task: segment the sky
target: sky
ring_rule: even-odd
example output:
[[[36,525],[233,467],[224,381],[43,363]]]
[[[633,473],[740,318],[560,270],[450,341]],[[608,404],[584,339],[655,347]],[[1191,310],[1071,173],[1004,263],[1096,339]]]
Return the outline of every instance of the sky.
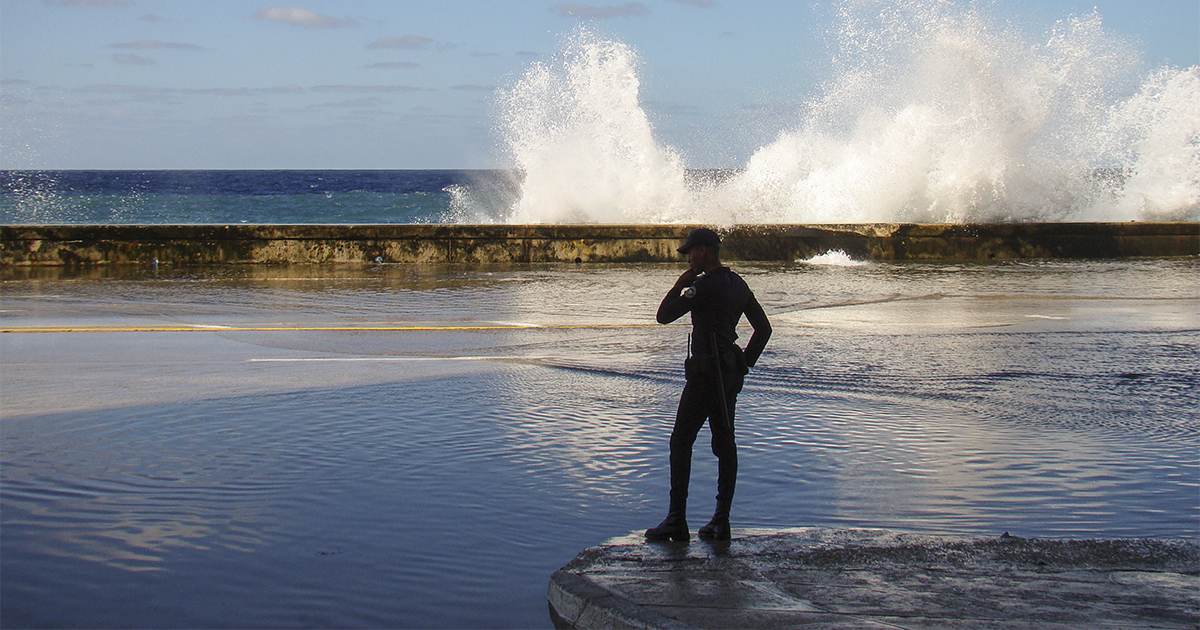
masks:
[[[671,0],[560,2],[553,0],[274,0],[97,0],[0,0],[0,169],[404,169],[506,167],[496,132],[496,89],[512,85],[534,63],[550,59],[579,23],[634,48],[639,56],[640,100],[659,141],[680,151],[688,167],[736,167],[790,124],[830,70],[835,1]],[[1195,0],[995,0],[981,6],[988,15],[1040,38],[1060,20],[1098,10],[1106,28],[1141,51],[1146,67],[1200,65],[1200,3]]]

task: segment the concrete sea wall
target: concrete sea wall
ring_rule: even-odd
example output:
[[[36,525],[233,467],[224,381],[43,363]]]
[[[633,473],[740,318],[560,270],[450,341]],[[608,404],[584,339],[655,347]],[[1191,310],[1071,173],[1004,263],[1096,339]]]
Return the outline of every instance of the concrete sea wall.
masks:
[[[255,225],[82,225],[78,226],[0,226],[0,266],[134,264],[197,265],[251,263],[354,263],[633,262],[667,262],[681,259],[675,250],[693,225]],[[722,259],[734,261],[795,261],[838,249],[859,260],[904,261],[1076,258],[1171,257],[1200,255],[1200,222],[1179,223],[1076,223],[749,225],[718,229],[724,236]]]

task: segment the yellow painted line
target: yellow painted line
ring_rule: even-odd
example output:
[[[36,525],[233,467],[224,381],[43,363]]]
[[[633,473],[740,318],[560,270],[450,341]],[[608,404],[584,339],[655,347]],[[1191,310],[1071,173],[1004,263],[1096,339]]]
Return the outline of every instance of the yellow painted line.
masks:
[[[532,356],[528,357],[514,356],[482,356],[440,357],[422,357],[406,356],[404,357],[318,357],[296,358],[272,358],[250,359],[245,362],[250,363],[305,363],[312,362],[316,363],[323,362],[397,362],[462,361],[494,361],[527,362],[542,360],[548,357]]]
[[[271,326],[223,325],[198,325],[142,325],[124,326],[0,327],[0,333],[83,333],[238,332],[323,332],[354,331],[377,332],[406,332],[429,331],[438,332],[471,331],[567,330],[602,330],[652,328],[663,327],[659,324],[603,324],[519,325],[421,325],[325,326],[275,325]],[[826,321],[822,322],[799,322],[776,324],[777,328],[880,327],[964,327],[971,328],[1011,326],[1014,322],[881,322],[849,321],[837,322]],[[682,327],[688,324],[674,324]]]
[[[857,322],[848,322],[824,324],[827,326],[851,326],[874,327],[878,326],[885,327],[920,327],[924,326],[931,327],[994,327],[1014,325],[1014,322],[871,322],[859,321]]]
[[[794,322],[790,321],[780,323],[772,322],[773,328],[852,328],[877,327],[999,327],[1016,325],[1016,322],[878,322],[856,321],[842,321]]]
[[[332,326],[226,326],[204,325],[156,326],[118,326],[8,327],[0,328],[0,333],[99,333],[144,332],[277,332],[300,331],[492,331],[509,330],[513,331],[534,329],[551,330],[645,328],[658,326],[658,324],[577,324],[573,325],[444,325]]]

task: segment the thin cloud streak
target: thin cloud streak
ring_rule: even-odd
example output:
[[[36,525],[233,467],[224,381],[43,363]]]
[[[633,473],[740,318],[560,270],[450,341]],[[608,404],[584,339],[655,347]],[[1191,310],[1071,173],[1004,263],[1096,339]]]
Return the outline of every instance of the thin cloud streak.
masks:
[[[371,96],[373,97],[364,97],[343,101],[322,103],[309,106],[310,109],[347,108],[362,108],[382,106],[388,104],[388,101],[379,97]]]
[[[165,49],[184,50],[203,50],[203,47],[188,43],[165,42],[157,40],[139,40],[139,41],[108,44],[108,48],[143,50]]]
[[[406,92],[423,91],[422,88],[404,85],[322,85],[312,87],[311,91],[319,93],[385,93]]]
[[[141,86],[117,84],[90,84],[72,90],[73,93],[84,94],[121,94],[130,95],[153,94],[165,94],[174,93],[176,90],[164,88],[153,88],[145,86]]]
[[[400,61],[393,62],[379,62],[363,66],[364,68],[371,69],[406,69],[418,67],[420,65],[414,62]]]
[[[358,22],[349,18],[336,18],[328,15],[305,9],[297,8],[272,7],[265,9],[260,9],[253,14],[252,18],[300,27],[315,28],[341,28],[355,26]]]
[[[112,58],[115,63],[131,65],[153,65],[156,63],[153,58],[149,57],[131,54],[114,54]]]
[[[211,88],[189,89],[178,90],[180,94],[197,94],[223,96],[253,96],[287,94],[295,94],[305,92],[303,87],[292,85],[290,86],[283,86],[260,88]]]
[[[413,50],[426,48],[435,41],[431,38],[417,35],[408,34],[401,37],[384,37],[376,40],[366,47],[372,49],[384,48],[385,49],[400,49]]]
[[[304,88],[295,85],[258,88],[200,88],[192,89],[158,88],[144,86],[121,84],[90,84],[71,90],[72,93],[87,94],[125,95],[133,96],[190,94],[225,96],[251,96],[281,94],[294,94],[304,92]]]
[[[570,3],[554,5],[549,10],[562,16],[589,19],[604,19],[620,17],[629,17],[646,15],[648,11],[645,5],[638,2],[634,2],[619,6],[610,5],[602,6],[585,5],[578,3]]]
[[[47,5],[65,8],[125,8],[132,4],[126,0],[44,0]]]

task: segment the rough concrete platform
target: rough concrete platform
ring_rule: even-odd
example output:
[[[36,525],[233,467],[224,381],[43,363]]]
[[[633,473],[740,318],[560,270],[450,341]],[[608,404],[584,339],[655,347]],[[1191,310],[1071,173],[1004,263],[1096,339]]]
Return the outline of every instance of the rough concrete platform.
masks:
[[[548,594],[552,619],[558,628],[905,628],[1001,629],[1052,628],[1200,628],[1200,544],[1196,540],[1158,539],[1081,540],[1029,539],[1007,536],[972,539],[872,530],[810,528],[781,530],[736,530],[731,542],[648,543],[637,531],[585,551],[551,577]]]

